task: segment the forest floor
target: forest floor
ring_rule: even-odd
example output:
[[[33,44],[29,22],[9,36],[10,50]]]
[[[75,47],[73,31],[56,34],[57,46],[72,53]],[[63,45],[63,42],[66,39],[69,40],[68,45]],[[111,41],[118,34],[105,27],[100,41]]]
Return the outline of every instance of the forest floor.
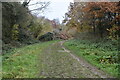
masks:
[[[43,50],[44,51],[40,54],[39,58],[40,60],[40,64],[42,65],[39,65],[40,69],[40,73],[39,76],[44,78],[48,77],[51,78],[55,77],[53,78],[108,78],[112,77],[110,76],[104,72],[87,62],[86,60],[81,57],[78,57],[69,50],[66,49],[63,45],[63,43],[66,41],[59,41],[61,42],[54,43]]]

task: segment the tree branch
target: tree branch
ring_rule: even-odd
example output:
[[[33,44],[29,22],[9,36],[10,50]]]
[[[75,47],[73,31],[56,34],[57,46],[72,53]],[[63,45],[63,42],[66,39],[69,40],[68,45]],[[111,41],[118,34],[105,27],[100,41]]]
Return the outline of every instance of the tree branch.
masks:
[[[30,6],[31,6],[39,4],[45,4],[45,2],[38,2],[33,4],[27,5]]]
[[[42,7],[36,9],[30,10],[28,11],[31,12],[37,10],[41,10],[45,8],[49,5],[49,2],[43,6],[42,4]]]
[[[29,1],[28,0],[24,0],[23,4],[21,4],[25,7],[30,3],[31,0],[29,0]],[[27,2],[28,1],[28,2]]]

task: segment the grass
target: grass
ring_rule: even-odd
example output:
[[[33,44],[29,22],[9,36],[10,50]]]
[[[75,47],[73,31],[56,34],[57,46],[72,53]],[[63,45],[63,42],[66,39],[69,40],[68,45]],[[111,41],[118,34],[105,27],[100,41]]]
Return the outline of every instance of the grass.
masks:
[[[119,74],[118,69],[118,65],[117,61],[118,57],[117,55],[118,51],[117,48],[112,42],[108,41],[104,42],[104,41],[93,42],[89,40],[70,40],[66,42],[63,44],[75,54],[78,56],[84,57],[88,62],[104,71],[111,75],[115,77],[118,77],[118,72]]]
[[[15,49],[12,51],[2,56],[2,77],[5,78],[36,78],[38,77],[39,69],[38,65],[39,61],[38,57],[39,55],[42,51],[42,50],[51,44],[57,41],[48,41],[50,42],[39,43],[27,46],[20,48]]]

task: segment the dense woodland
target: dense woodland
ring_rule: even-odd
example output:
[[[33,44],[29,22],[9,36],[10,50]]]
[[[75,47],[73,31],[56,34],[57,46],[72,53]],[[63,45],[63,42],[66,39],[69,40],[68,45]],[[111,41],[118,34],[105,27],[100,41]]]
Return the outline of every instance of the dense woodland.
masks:
[[[40,8],[33,10],[29,10],[29,4],[31,0],[24,0],[26,1],[22,3],[20,2],[2,2],[2,45],[3,53],[7,53],[11,50],[15,48],[22,47],[26,45],[30,45],[31,44],[54,40],[74,40],[67,43],[70,44],[66,46],[70,46],[73,48],[81,46],[81,44],[86,46],[86,45],[92,48],[99,48],[104,50],[102,51],[106,51],[104,56],[101,51],[101,55],[98,61],[105,63],[113,64],[120,66],[116,63],[119,63],[119,57],[120,55],[118,54],[120,49],[119,42],[120,38],[120,2],[78,2],[70,3],[68,10],[69,11],[65,13],[65,15],[64,19],[60,25],[60,23],[58,19],[50,20],[46,18],[43,16],[38,16],[34,14],[32,14],[32,11],[40,11],[45,9],[49,4],[49,2],[44,3],[35,3],[42,5]],[[110,50],[111,52],[110,56],[109,57]],[[95,53],[95,57],[96,55],[98,53]],[[74,49],[75,50],[77,50],[78,49]],[[89,53],[87,54],[86,52],[87,56]]]
[[[22,4],[19,2],[6,2],[1,4],[3,4],[2,8],[3,10],[3,17],[2,21],[3,27],[3,44],[10,44],[11,42],[15,43],[16,41],[22,43],[28,43],[28,44],[33,41],[33,43],[35,39],[38,40],[40,36],[48,32],[56,32],[61,33],[59,32],[65,33],[60,36],[58,36],[66,39],[75,36],[80,33],[88,32],[92,32],[94,37],[96,37],[96,36],[100,38],[109,37],[109,39],[116,40],[118,40],[119,34],[119,29],[120,24],[119,22],[120,14],[119,16],[120,3],[118,2],[95,2],[83,3],[79,2],[71,3],[69,7],[69,13],[68,11],[65,15],[65,19],[63,20],[63,24],[60,25],[59,20],[58,22],[55,18],[53,21],[48,20],[50,19],[45,19],[45,17],[38,17],[30,13],[32,12],[28,9],[28,6],[29,2],[23,2],[23,4]],[[45,7],[41,7],[40,10],[43,8],[47,7],[48,3],[40,3],[41,5],[45,4],[47,4],[43,6]],[[56,28],[58,29],[58,31],[55,29]],[[57,27],[55,27],[56,25]]]
[[[89,31],[93,32],[93,35],[96,35],[100,37],[98,38],[103,38],[107,36],[109,36],[110,39],[114,40],[118,40],[119,34],[120,34],[119,32],[120,28],[119,27],[120,25],[119,20],[120,22],[120,17],[119,13],[120,9],[120,3],[118,2],[90,2],[86,3],[82,2],[74,2],[76,3],[71,3],[69,8],[69,12],[65,14],[65,20],[62,22],[65,23],[68,28],[69,26],[69,29],[68,30],[74,27],[77,28],[77,32],[89,32]]]
[[[13,47],[14,49],[14,47],[18,47],[22,45],[23,44],[30,44],[34,43],[39,42],[39,40],[40,36],[47,33],[48,32],[53,32],[53,27],[54,29],[57,28],[55,27],[60,25],[57,20],[57,19],[52,20],[52,21],[48,19],[47,19],[43,16],[37,17],[36,15],[32,14],[32,11],[40,11],[48,6],[49,3],[47,2],[42,2],[34,4],[31,5],[35,5],[38,4],[43,5],[43,6],[39,8],[34,10],[30,10],[28,9],[29,3],[30,2],[22,2],[24,3],[18,2],[3,2],[2,5],[2,33],[3,31],[2,35],[3,51],[4,49],[6,50]]]

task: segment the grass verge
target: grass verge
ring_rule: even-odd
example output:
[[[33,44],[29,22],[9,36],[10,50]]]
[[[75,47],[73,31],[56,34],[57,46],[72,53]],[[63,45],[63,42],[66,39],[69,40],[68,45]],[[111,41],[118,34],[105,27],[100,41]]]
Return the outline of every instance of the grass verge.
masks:
[[[39,64],[38,58],[39,54],[43,51],[42,50],[51,44],[57,41],[50,41],[48,42],[39,43],[27,46],[20,48],[15,49],[12,51],[2,56],[2,77],[5,78],[36,78],[38,77],[39,69],[38,64],[39,66],[38,62]]]
[[[84,58],[90,63],[95,66],[96,66],[102,70],[115,77],[118,77],[118,72],[119,74],[118,69],[118,65],[117,61],[118,57],[117,55],[118,51],[116,46],[112,43],[108,41],[109,42],[100,41],[102,42],[92,42],[89,40],[68,40],[70,41],[66,41],[64,44],[69,50],[74,51],[72,52],[78,56],[80,56]]]

